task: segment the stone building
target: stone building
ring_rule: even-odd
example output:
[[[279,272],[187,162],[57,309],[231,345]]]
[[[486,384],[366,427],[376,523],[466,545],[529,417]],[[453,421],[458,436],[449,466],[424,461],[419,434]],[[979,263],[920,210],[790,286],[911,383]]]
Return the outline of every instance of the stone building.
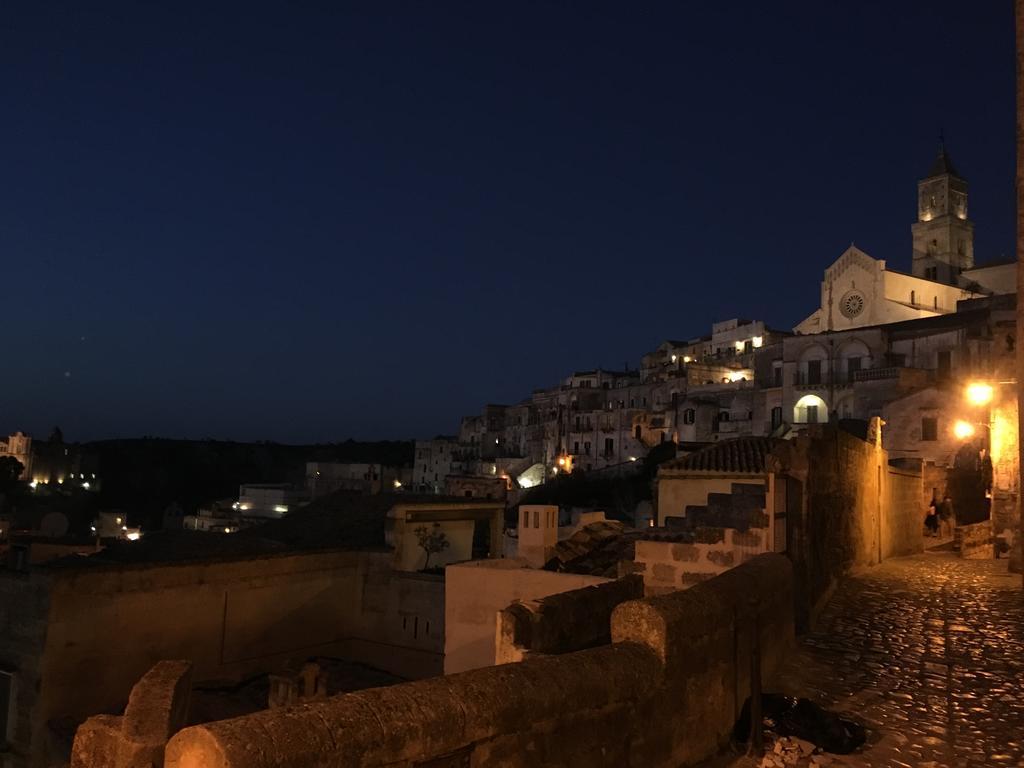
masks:
[[[20,479],[32,484],[32,488],[52,484],[56,486],[67,484],[90,490],[98,490],[100,483],[97,457],[84,451],[77,445],[65,443],[61,429],[54,429],[48,440],[37,440],[19,430],[5,439],[0,439],[0,456],[10,456],[18,460],[24,468]]]
[[[1016,335],[1013,319],[1016,285],[1016,263],[978,265],[974,257],[973,226],[967,215],[967,183],[956,170],[944,147],[919,185],[908,272],[900,271],[852,246],[825,270],[814,312],[791,333],[774,330],[764,322],[733,319],[713,323],[710,334],[686,339],[669,339],[641,358],[638,371],[578,371],[555,387],[538,390],[517,406],[488,405],[480,415],[464,418],[457,445],[473,460],[459,468],[458,474],[507,475],[514,486],[526,487],[568,468],[579,471],[601,470],[644,457],[650,449],[664,442],[694,447],[733,438],[778,435],[839,419],[866,420],[883,416],[889,423],[884,435],[895,460],[917,460],[929,476],[929,489],[942,486],[952,450],[948,444],[952,426],[962,417],[962,389],[970,380],[1007,381]],[[1016,464],[1000,471],[1005,497],[992,507],[1008,510],[1016,504]],[[1013,462],[1005,446],[1016,443],[1016,431],[1008,427],[994,439],[994,464]],[[1008,518],[998,526],[1010,532],[1013,520]]]
[[[885,261],[874,259],[853,245],[825,271],[819,308],[795,328],[798,333],[813,333],[889,323],[956,312],[958,302],[987,295],[1016,293],[1015,269],[1013,264],[999,264],[976,267],[974,257],[973,224],[967,217],[967,184],[954,168],[946,150],[942,146],[927,176],[918,183],[918,217],[912,228],[912,274],[907,274],[887,268]]]
[[[309,501],[309,496],[305,489],[295,487],[289,483],[248,483],[240,486],[237,508],[245,517],[258,517],[275,518],[288,514]]]
[[[500,555],[503,503],[406,495],[356,496],[344,493],[322,498],[298,512],[234,534],[198,534],[185,531],[150,534],[136,542],[116,542],[95,554],[54,560],[37,567],[0,571],[0,626],[13,629],[0,634],[0,711],[10,713],[3,730],[11,761],[36,768],[68,759],[61,724],[121,708],[135,681],[159,659],[190,659],[197,684],[236,682],[283,669],[291,659],[316,655],[355,661],[409,679],[441,674],[444,648],[444,577],[422,571],[425,554],[418,544],[417,528],[438,526],[451,544],[432,561],[438,564],[472,558],[474,537],[489,544],[491,557]]]
[[[326,462],[307,462],[305,472],[305,488],[308,499],[316,499],[339,490],[345,490],[368,494],[393,492],[404,488],[411,482],[413,474],[410,468],[373,463]]]
[[[414,461],[412,480],[412,491],[419,493],[431,493],[440,494],[444,492],[445,478],[449,475],[463,473],[466,468],[462,458],[459,440],[455,437],[438,436],[430,440],[415,440]]]
[[[23,471],[20,479],[26,480],[32,477],[32,438],[21,431],[17,431],[5,439],[0,441],[0,457],[9,456],[22,463]]]

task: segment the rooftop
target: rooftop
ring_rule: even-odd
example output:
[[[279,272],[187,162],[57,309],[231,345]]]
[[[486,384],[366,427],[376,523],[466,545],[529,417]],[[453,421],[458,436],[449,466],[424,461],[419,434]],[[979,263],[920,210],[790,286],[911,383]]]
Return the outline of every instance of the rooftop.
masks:
[[[385,530],[388,512],[397,505],[425,504],[472,508],[496,503],[478,499],[412,494],[383,494],[367,496],[347,491],[339,491],[321,498],[284,517],[230,534],[189,531],[162,531],[147,533],[138,542],[116,541],[95,555],[62,558],[46,565],[57,568],[99,566],[117,564],[169,563],[256,557],[300,551],[334,550],[355,551],[386,551]]]
[[[947,152],[944,144],[942,144],[937,155],[930,168],[927,177],[928,178],[947,174],[961,178],[952,163],[951,157]]]
[[[761,474],[766,471],[766,457],[781,440],[765,437],[740,437],[734,439],[722,441],[684,457],[661,464],[661,469],[699,471],[730,472]]]

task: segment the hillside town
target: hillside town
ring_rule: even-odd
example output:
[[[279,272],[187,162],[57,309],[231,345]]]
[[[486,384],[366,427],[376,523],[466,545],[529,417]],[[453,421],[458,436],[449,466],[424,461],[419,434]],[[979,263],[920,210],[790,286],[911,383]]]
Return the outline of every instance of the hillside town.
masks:
[[[6,180],[0,214],[7,369],[0,385],[0,768],[993,768],[1024,765],[1024,497],[1021,493],[1024,245],[1024,0],[1008,6],[826,4],[426,4],[68,5],[41,0],[4,14]]]
[[[518,499],[524,491],[566,472],[627,472],[657,447],[671,442],[680,457],[722,441],[748,437],[786,438],[817,424],[882,421],[882,444],[893,461],[924,474],[922,511],[933,495],[945,493],[951,471],[983,453],[986,467],[991,465],[990,502],[994,533],[1001,553],[1016,552],[1018,471],[1017,400],[1014,382],[1016,261],[975,260],[967,181],[960,177],[944,145],[917,184],[917,219],[911,225],[912,252],[889,261],[876,259],[851,244],[823,273],[820,297],[808,297],[808,318],[791,330],[778,330],[763,320],[730,319],[713,322],[708,334],[682,340],[669,339],[641,356],[636,369],[580,371],[514,405],[486,404],[478,415],[464,417],[456,435],[416,442],[412,484],[417,492]],[[990,388],[982,412],[963,393],[973,382]],[[658,505],[656,520],[659,526],[686,511]]]
[[[502,665],[530,662],[525,668],[598,663],[614,678],[623,659],[597,657],[627,640],[654,648],[686,636],[666,614],[665,636],[646,635],[634,601],[706,587],[709,600],[732,601],[739,586],[758,595],[767,675],[780,668],[794,632],[815,628],[835,586],[852,570],[945,546],[957,558],[1020,567],[1017,389],[1015,383],[1015,262],[976,264],[966,186],[944,145],[919,183],[917,219],[906,273],[852,245],[824,270],[820,296],[808,298],[808,318],[792,330],[779,330],[764,320],[719,319],[704,336],[668,340],[641,356],[636,369],[579,371],[513,405],[489,404],[461,421],[457,435],[416,441],[409,463],[307,461],[284,478],[239,483],[237,495],[186,508],[170,503],[156,526],[131,509],[93,509],[86,532],[66,512],[71,499],[99,499],[107,476],[94,448],[65,444],[59,429],[45,442],[16,431],[0,447],[26,496],[20,505],[8,503],[0,527],[8,568],[1,576],[3,625],[14,629],[0,640],[2,712],[10,766],[130,766],[313,765],[295,756],[316,749],[315,722],[302,720],[305,743],[278,755],[282,708],[316,701],[354,718],[352,707],[380,708],[403,680],[421,695],[442,676],[477,671],[488,689]],[[735,718],[740,697],[680,711],[681,721],[718,723],[685,743],[685,755],[705,757]],[[453,736],[414,748],[422,756],[466,749]],[[394,736],[379,758],[389,764],[414,746]],[[930,540],[926,509],[955,508]],[[618,687],[599,694],[616,703],[647,701]],[[404,712],[398,723],[420,730],[434,717]],[[486,738],[526,739],[480,721]],[[263,739],[260,762],[253,762],[248,741]],[[341,738],[360,739],[364,725],[352,724]],[[98,664],[115,648],[117,665]],[[740,632],[718,624],[701,632]],[[735,571],[734,586],[716,579]],[[478,685],[461,676],[450,685]]]

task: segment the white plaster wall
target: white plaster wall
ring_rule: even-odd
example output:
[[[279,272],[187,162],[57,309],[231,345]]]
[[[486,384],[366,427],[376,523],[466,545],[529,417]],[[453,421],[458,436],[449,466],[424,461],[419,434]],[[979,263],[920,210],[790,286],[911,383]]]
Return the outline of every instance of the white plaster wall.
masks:
[[[658,525],[664,526],[666,517],[684,517],[686,506],[704,506],[710,493],[731,493],[732,485],[736,483],[752,484],[759,483],[763,485],[765,481],[763,477],[735,474],[737,475],[713,475],[706,477],[697,476],[677,477],[658,477]]]
[[[915,293],[917,311],[890,303],[886,311],[887,315],[899,320],[911,317],[925,317],[955,312],[957,301],[977,295],[955,286],[951,286],[896,272],[886,271],[884,275],[884,297],[892,302],[901,302],[909,305],[911,290]],[[938,310],[935,309],[935,298],[938,298]],[[883,320],[879,322],[892,322],[889,320]]]
[[[450,546],[441,552],[432,554],[429,564],[431,568],[472,559],[472,547],[474,527],[474,520],[465,521],[445,521],[438,524],[447,537]],[[417,571],[423,569],[427,557],[425,552],[420,546],[415,530],[420,527],[433,528],[434,522],[406,522],[403,535],[398,538],[395,569],[402,571]]]
[[[521,560],[489,560],[457,564],[446,568],[445,589],[445,649],[444,672],[448,674],[494,665],[496,661],[498,613],[515,601],[529,601],[572,590],[609,581],[600,577],[558,573],[527,568]]]

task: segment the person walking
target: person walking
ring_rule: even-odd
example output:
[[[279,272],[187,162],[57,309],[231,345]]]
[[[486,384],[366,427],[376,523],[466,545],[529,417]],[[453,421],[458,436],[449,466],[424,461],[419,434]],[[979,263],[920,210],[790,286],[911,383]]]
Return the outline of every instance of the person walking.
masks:
[[[933,496],[928,508],[925,520],[925,526],[927,529],[927,535],[933,537],[937,537],[939,533],[938,501]]]
[[[955,520],[953,503],[949,494],[945,494],[941,503],[938,508],[938,513],[940,528],[943,537],[953,538]]]

